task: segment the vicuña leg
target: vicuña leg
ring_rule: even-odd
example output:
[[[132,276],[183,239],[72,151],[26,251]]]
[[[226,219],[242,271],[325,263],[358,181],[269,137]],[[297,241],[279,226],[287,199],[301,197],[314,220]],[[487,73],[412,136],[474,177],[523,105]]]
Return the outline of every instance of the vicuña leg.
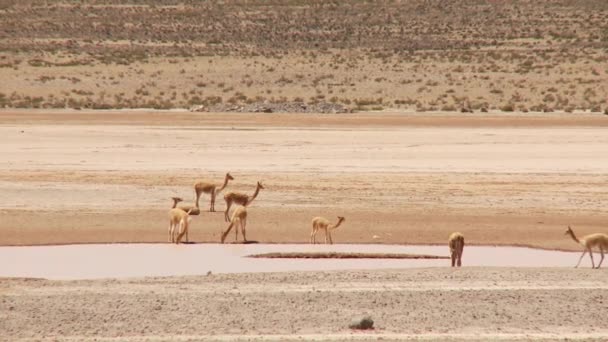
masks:
[[[240,226],[240,221],[238,218],[235,224],[235,242],[238,242],[238,234]]]
[[[240,221],[241,230],[243,237],[244,242],[247,242],[246,235],[246,219],[241,219]]]
[[[179,230],[179,235],[178,235],[176,240],[175,243],[178,244],[180,243],[183,236],[187,234],[188,230],[188,225],[182,221],[178,224]]]
[[[214,206],[215,202],[216,194],[214,189],[211,194],[210,208],[210,212],[215,212]]]
[[[226,201],[225,220],[227,222],[231,221],[230,220],[229,215],[229,211],[232,204],[232,201],[228,200],[229,201]]]
[[[174,241],[174,226],[172,222],[169,223],[168,232],[168,242],[173,243]]]
[[[591,260],[592,264],[592,268],[595,268],[593,256],[593,253],[590,247],[588,250]]]
[[[330,244],[333,244],[333,241],[331,236],[331,232],[328,228],[327,231],[327,235],[329,239]]]
[[[171,242],[173,243],[175,242],[178,235],[179,235],[180,229],[180,224],[178,223],[173,223],[172,231],[171,235],[172,234]]]
[[[575,269],[576,267],[577,269],[580,264],[583,258],[587,252],[586,248],[583,253],[579,259],[579,260],[576,266],[575,265]]]
[[[235,223],[236,222],[231,222],[229,226],[227,228],[222,234],[221,239],[221,243],[224,243],[226,237],[230,231],[233,227]]]
[[[599,263],[597,267],[597,269],[599,269],[604,259],[604,251],[602,246],[600,246],[600,250],[601,258]]]
[[[459,252],[457,265],[459,267],[461,267],[462,263],[462,256],[463,252],[462,250]]]
[[[310,237],[310,243],[312,244],[316,244],[316,234],[318,229],[316,224],[314,222],[313,225]]]
[[[464,246],[464,240],[465,239],[461,240],[461,243],[458,249],[458,255],[457,266],[460,267],[461,267],[461,262]]]
[[[195,189],[196,196],[196,200],[195,203],[198,204],[202,193],[202,191]]]

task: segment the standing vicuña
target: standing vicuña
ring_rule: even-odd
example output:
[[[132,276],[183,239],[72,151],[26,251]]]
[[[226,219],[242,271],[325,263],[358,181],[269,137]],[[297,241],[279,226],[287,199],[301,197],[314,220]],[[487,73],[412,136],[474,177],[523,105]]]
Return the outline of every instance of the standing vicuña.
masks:
[[[328,238],[330,244],[334,244],[331,237],[331,231],[336,229],[345,221],[345,217],[338,216],[338,222],[334,225],[330,225],[330,222],[326,219],[322,217],[317,217],[313,218],[312,223],[312,231],[310,237],[310,243],[316,244],[316,235],[319,230],[325,230],[325,243],[327,244]]]
[[[460,232],[455,232],[450,235],[448,243],[451,255],[451,266],[453,267],[457,265],[459,268],[461,265],[461,260],[465,243],[464,237]]]
[[[229,192],[224,195],[224,198],[226,202],[225,220],[226,222],[230,221],[229,216],[229,211],[232,204],[238,204],[242,206],[247,206],[251,204],[259,194],[260,189],[264,189],[263,185],[258,180],[257,184],[256,189],[252,196],[245,194],[237,192]]]
[[[198,208],[200,197],[202,193],[207,193],[211,195],[210,204],[210,213],[215,211],[214,207],[216,195],[223,191],[228,184],[229,181],[235,179],[229,174],[231,173],[226,173],[224,182],[222,186],[218,188],[216,188],[220,185],[210,181],[200,181],[194,184],[195,193],[196,197],[196,205]]]
[[[247,212],[246,208],[241,206],[236,209],[233,213],[230,224],[227,228],[222,234],[221,239],[221,243],[224,243],[226,237],[232,228],[236,225],[235,230],[236,234],[235,241],[238,241],[238,232],[240,227],[243,237],[244,242],[247,242],[246,235]]]
[[[172,209],[173,208],[178,208],[184,211],[189,213],[191,216],[200,214],[200,209],[198,206],[198,201],[194,206],[190,205],[176,205],[180,202],[184,200],[183,199],[179,197],[171,197],[174,202]],[[186,231],[185,240],[187,242],[189,242],[188,231]]]
[[[169,242],[173,243],[174,242],[178,244],[180,243],[181,239],[188,231],[188,226],[191,220],[190,213],[178,208],[172,208],[169,212]],[[175,235],[176,232],[178,234],[176,239]]]
[[[592,268],[597,268],[599,269],[604,259],[604,249],[608,250],[608,234],[597,233],[584,236],[578,240],[573,231],[569,225],[565,233],[566,235],[570,235],[574,241],[582,245],[585,249],[578,262],[575,268],[579,266],[582,259],[587,252],[589,253],[591,260],[592,264]],[[594,262],[592,248],[595,247],[599,248],[601,256],[601,259],[597,267],[595,267]]]

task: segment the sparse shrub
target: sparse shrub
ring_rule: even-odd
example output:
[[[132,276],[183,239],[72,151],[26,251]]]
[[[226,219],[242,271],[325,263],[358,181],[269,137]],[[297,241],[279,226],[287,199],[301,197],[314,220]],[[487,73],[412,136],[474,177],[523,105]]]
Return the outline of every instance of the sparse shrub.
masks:
[[[365,99],[358,99],[354,100],[355,104],[358,106],[366,106],[377,105],[382,104],[383,101],[382,98],[374,99],[367,99],[363,98]]]
[[[503,106],[500,109],[505,112],[512,112],[514,111],[514,107],[513,104],[507,104]]]

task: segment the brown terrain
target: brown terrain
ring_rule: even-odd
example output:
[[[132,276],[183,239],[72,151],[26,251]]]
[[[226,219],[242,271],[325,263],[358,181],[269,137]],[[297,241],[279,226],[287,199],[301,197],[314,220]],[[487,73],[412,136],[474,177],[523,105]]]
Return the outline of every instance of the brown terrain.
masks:
[[[5,279],[0,282],[0,325],[3,339],[7,341],[350,341],[401,341],[405,340],[456,341],[559,341],[605,341],[608,337],[604,314],[608,293],[606,272],[587,269],[465,268],[459,269],[440,268],[384,271],[364,271],[273,273],[198,276],[193,277],[82,281],[50,281],[38,279]],[[374,331],[360,332],[347,329],[351,319],[366,314],[374,320]]]
[[[249,207],[248,238],[263,243],[308,243],[313,216],[346,217],[346,222],[332,233],[334,243],[445,244],[450,233],[461,230],[468,245],[509,245],[581,251],[564,232],[570,224],[578,235],[608,231],[608,16],[607,0],[307,1],[64,0],[60,1],[6,0],[0,2],[0,247],[84,243],[165,243],[172,195],[182,197],[187,205],[193,204],[193,182],[204,178],[220,183],[227,171],[235,177],[225,190],[252,193],[258,180],[266,187]],[[464,268],[232,274],[182,277],[61,281],[23,278],[0,278],[0,341],[59,341],[402,340],[608,340],[605,318],[608,276],[605,270],[550,268],[468,267],[465,247]],[[202,196],[200,213],[191,224],[190,239],[196,243],[219,242],[226,206],[220,193],[214,214],[209,212],[209,195]],[[377,328],[369,333],[347,329],[353,317],[370,314]],[[175,246],[178,253],[193,246]]]
[[[0,106],[23,108],[197,108],[204,111],[341,111],[345,110],[468,111],[574,112],[586,110],[598,112],[607,110],[608,75],[608,2],[603,0],[475,1],[344,1],[332,2],[313,0],[269,1],[263,0],[210,2],[161,0],[125,1],[99,0],[69,1],[6,1],[0,3]]]
[[[497,114],[484,116],[455,114],[350,114],[328,115],[302,114],[227,114],[175,112],[131,113],[3,111],[0,115],[0,133],[3,137],[0,179],[0,214],[0,245],[18,245],[117,242],[166,242],[167,212],[173,195],[184,198],[186,204],[192,204],[194,197],[193,183],[199,179],[210,179],[220,183],[228,170],[235,178],[224,191],[253,192],[258,179],[266,186],[249,208],[248,238],[266,243],[308,243],[312,218],[321,215],[333,220],[344,215],[348,221],[332,234],[337,243],[445,244],[451,231],[462,231],[469,244],[521,245],[578,251],[580,247],[562,233],[570,223],[579,235],[606,230],[608,218],[608,163],[604,152],[608,150],[607,117],[600,114],[540,114]],[[215,213],[209,213],[209,195],[201,197],[202,212],[192,223],[190,237],[197,242],[219,242],[220,233],[227,225],[224,221],[225,202],[219,194]]]

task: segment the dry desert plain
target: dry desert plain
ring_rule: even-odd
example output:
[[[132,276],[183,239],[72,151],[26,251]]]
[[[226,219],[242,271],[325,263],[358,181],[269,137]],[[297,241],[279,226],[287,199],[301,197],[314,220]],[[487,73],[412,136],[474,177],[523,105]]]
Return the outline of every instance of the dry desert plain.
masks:
[[[563,232],[570,223],[579,234],[606,230],[608,179],[606,116],[594,114],[443,114],[366,113],[337,115],[293,114],[238,114],[171,112],[4,111],[0,115],[2,148],[0,244],[7,245],[132,242],[165,242],[169,196],[179,195],[192,202],[194,180],[205,177],[219,181],[228,170],[234,177],[227,190],[253,191],[256,180],[266,185],[249,210],[248,238],[266,243],[307,242],[312,216],[346,216],[347,222],[333,234],[336,243],[443,244],[451,231],[463,231],[468,244],[523,245],[553,249],[580,250]],[[510,268],[466,267],[466,249],[463,268],[233,274],[182,277],[63,281],[5,278],[0,282],[0,335],[3,340],[99,340],[120,341],[169,340],[396,340],[415,339],[438,340],[605,340],[608,336],[603,314],[608,300],[607,275],[604,270],[560,268]],[[218,200],[216,214],[204,210],[191,226],[190,239],[196,242],[217,242],[224,224],[222,199]],[[352,317],[369,313],[376,321],[376,330],[360,334],[347,328]],[[206,208],[208,196],[200,202]]]
[[[589,110],[607,112],[608,48],[608,3],[604,0],[427,1],[423,0],[338,1],[310,0],[268,1],[264,0],[190,1],[159,0],[117,1],[109,0],[53,1],[5,0],[0,3],[0,80],[0,107],[21,108],[80,108],[99,109],[144,108],[169,109],[202,106],[205,111],[251,111],[260,106],[277,106],[299,111],[324,111],[342,107],[362,111],[394,108],[429,112],[440,111],[456,112],[489,110],[545,112]]]
[[[0,132],[3,138],[0,178],[0,209],[2,214],[0,244],[23,245],[110,242],[164,242],[166,238],[166,213],[171,204],[170,196],[179,196],[192,205],[194,197],[193,183],[204,178],[221,183],[227,171],[235,178],[225,190],[252,193],[258,180],[266,186],[250,207],[249,239],[271,243],[303,243],[309,240],[311,218],[320,215],[332,218],[345,215],[347,223],[333,234],[338,243],[443,244],[451,231],[463,231],[469,244],[519,245],[578,251],[577,245],[562,234],[569,223],[581,234],[605,230],[608,213],[608,158],[607,115],[536,114],[495,114],[491,115],[370,113],[338,115],[228,114],[173,112],[88,112],[4,111],[0,116]],[[204,211],[193,223],[189,236],[196,242],[218,242],[224,224],[224,201],[220,193],[214,214]],[[208,208],[209,196],[202,196],[201,208]]]
[[[347,220],[333,235],[335,243],[390,244],[445,244],[449,233],[463,231],[468,245],[517,245],[548,249],[581,250],[563,231],[570,223],[578,234],[607,231],[608,205],[608,115],[608,62],[608,2],[602,0],[425,1],[228,0],[224,1],[0,0],[0,249],[19,246],[86,243],[165,243],[170,196],[180,196],[192,205],[194,180],[207,179],[220,182],[229,170],[235,178],[226,189],[252,192],[258,180],[266,186],[249,209],[248,237],[261,243],[306,243],[312,216],[345,216]],[[471,267],[474,249],[465,250],[463,269],[436,268],[233,274],[191,276],[90,280],[61,280],[0,278],[0,340],[21,341],[376,340],[607,340],[606,313],[608,275],[603,270],[566,268]],[[225,206],[220,194],[216,213],[203,212],[193,222],[190,237],[197,245],[153,245],[176,253],[202,249],[219,240]],[[375,321],[376,330],[359,334],[346,328],[352,317],[369,313]],[[33,263],[4,258],[0,272]],[[313,114],[354,111],[361,113],[333,115]],[[267,110],[273,114],[231,113]],[[155,108],[167,111],[121,109]]]

